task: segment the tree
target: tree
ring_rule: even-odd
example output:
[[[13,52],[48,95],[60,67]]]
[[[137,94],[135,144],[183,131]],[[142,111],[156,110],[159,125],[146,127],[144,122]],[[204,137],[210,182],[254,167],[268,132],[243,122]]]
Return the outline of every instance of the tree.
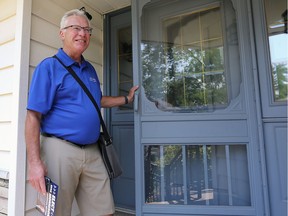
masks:
[[[288,70],[286,65],[284,64],[273,64],[272,67],[272,71],[274,90],[275,101],[287,100],[288,98],[288,94],[287,90],[288,84]]]

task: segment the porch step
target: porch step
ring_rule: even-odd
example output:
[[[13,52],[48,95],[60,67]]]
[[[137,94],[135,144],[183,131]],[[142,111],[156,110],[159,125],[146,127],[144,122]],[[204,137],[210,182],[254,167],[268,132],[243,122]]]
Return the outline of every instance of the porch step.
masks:
[[[116,211],[114,215],[115,216],[135,216],[135,214],[133,214],[122,212]],[[1,215],[0,214],[0,216],[1,216]]]
[[[114,216],[135,216],[135,212],[131,210],[127,209],[117,208],[116,209]]]

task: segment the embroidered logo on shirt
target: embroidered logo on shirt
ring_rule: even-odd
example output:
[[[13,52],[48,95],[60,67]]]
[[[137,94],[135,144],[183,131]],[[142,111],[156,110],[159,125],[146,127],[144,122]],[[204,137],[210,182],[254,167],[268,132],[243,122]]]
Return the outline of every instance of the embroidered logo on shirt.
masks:
[[[95,82],[96,84],[97,80],[95,78],[91,77],[88,79],[92,82]]]

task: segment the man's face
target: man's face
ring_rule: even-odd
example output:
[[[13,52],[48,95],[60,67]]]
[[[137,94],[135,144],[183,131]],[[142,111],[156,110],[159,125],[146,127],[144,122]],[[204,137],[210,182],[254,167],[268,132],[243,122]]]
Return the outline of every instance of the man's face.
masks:
[[[60,30],[60,37],[63,43],[63,49],[68,52],[68,53],[73,55],[78,54],[78,55],[83,53],[87,48],[89,44],[90,40],[90,32],[88,31],[89,27],[88,23],[86,19],[80,16],[71,16],[67,18],[65,27],[64,28]]]

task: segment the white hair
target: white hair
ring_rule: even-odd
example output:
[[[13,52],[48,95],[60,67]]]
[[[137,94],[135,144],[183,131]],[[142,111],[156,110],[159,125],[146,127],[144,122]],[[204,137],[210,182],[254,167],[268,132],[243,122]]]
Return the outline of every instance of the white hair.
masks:
[[[72,10],[71,10],[65,13],[61,20],[60,25],[60,29],[64,29],[62,28],[66,27],[66,22],[68,17],[73,16],[80,16],[86,19],[89,27],[90,27],[90,21],[87,16],[86,16],[84,11],[78,9],[74,9]]]

